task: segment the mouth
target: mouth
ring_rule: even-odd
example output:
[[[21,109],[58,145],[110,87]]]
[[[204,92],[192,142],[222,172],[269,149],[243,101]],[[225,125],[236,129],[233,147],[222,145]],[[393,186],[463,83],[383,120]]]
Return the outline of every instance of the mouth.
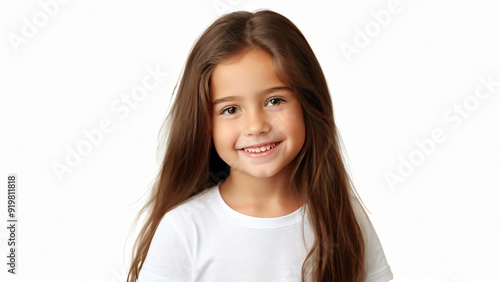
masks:
[[[263,145],[259,147],[250,147],[239,149],[241,151],[251,154],[262,154],[271,151],[282,142],[280,141],[276,142],[274,142]]]

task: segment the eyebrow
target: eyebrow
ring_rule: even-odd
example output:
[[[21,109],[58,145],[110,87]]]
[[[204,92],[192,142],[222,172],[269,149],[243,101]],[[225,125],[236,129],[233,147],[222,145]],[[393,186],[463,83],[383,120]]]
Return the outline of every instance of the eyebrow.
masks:
[[[260,92],[260,95],[266,95],[271,93],[274,92],[282,90],[287,90],[292,91],[289,87],[283,86],[279,86],[281,87],[274,87],[266,89]],[[241,97],[239,96],[228,96],[226,97],[217,99],[212,102],[212,106],[217,105],[217,104],[229,101],[237,100],[241,100]]]

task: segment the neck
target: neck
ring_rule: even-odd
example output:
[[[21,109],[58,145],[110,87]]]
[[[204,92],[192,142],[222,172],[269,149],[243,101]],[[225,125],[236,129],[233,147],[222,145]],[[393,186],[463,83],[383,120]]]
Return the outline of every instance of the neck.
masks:
[[[290,180],[293,165],[291,164],[284,168],[277,174],[271,177],[263,178],[256,178],[249,175],[236,171],[231,171],[227,179],[220,184],[219,189],[222,197],[227,204],[232,208],[243,213],[255,216],[264,217],[275,217],[289,214],[300,208],[304,204],[298,195],[293,193],[295,186]]]

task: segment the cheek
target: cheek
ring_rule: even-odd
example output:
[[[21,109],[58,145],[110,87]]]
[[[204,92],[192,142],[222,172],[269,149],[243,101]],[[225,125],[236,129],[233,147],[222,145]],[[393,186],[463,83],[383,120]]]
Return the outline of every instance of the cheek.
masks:
[[[296,119],[294,124],[295,125],[291,127],[291,131],[288,133],[294,137],[294,142],[295,140],[296,145],[302,147],[303,144],[305,139],[305,128],[303,120],[297,119]]]
[[[223,124],[225,123],[216,122],[212,128],[213,128],[212,136],[214,143],[215,146],[217,150],[226,150],[229,148],[233,148],[235,140],[234,133],[235,135],[234,130],[235,129],[230,126]]]
[[[288,129],[289,132],[299,132],[304,130],[304,120],[302,112],[300,107],[294,107],[287,111],[281,116],[280,121],[284,128]]]
[[[286,124],[287,134],[288,135],[294,139],[294,143],[298,146],[302,147],[303,144],[305,140],[305,124],[301,109],[299,108],[284,117],[284,123]]]

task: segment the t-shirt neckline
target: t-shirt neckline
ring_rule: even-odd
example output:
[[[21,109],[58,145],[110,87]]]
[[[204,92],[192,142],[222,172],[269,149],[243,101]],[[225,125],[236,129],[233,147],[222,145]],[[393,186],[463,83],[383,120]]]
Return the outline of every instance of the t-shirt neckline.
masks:
[[[286,227],[300,222],[302,220],[302,216],[303,212],[307,205],[307,204],[302,205],[299,209],[287,215],[271,218],[266,218],[256,217],[244,214],[237,211],[233,209],[225,202],[220,193],[219,187],[222,182],[221,180],[213,189],[212,198],[214,205],[223,215],[225,217],[233,223],[237,225],[249,228],[258,229],[274,229]]]

